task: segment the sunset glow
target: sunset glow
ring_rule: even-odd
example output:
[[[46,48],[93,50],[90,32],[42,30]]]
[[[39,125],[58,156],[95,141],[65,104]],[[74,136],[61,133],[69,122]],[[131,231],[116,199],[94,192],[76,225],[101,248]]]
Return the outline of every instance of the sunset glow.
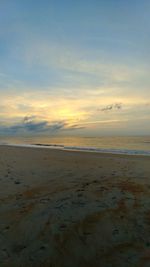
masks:
[[[84,1],[68,3],[66,0],[61,3],[52,3],[46,0],[41,8],[40,0],[34,5],[29,1],[2,1],[0,5],[1,21],[0,32],[1,36],[0,57],[0,134],[36,134],[33,127],[39,123],[38,134],[51,134],[51,127],[53,123],[56,128],[55,134],[83,135],[120,134],[149,134],[150,105],[149,46],[149,24],[150,20],[148,11],[150,7],[148,1],[135,1],[131,3],[122,1],[117,2],[113,1],[99,1]],[[30,131],[27,124],[26,116],[33,126]]]

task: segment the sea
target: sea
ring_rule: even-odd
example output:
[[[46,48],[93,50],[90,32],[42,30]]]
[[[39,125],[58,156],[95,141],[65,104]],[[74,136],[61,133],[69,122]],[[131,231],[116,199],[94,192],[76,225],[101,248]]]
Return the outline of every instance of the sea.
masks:
[[[96,152],[112,153],[119,154],[144,155],[150,156],[150,136],[104,136],[94,137],[60,136],[32,136],[20,137],[16,136],[11,137],[1,136],[0,139],[0,144],[7,145],[24,146],[41,147],[45,147],[50,149],[73,150]]]

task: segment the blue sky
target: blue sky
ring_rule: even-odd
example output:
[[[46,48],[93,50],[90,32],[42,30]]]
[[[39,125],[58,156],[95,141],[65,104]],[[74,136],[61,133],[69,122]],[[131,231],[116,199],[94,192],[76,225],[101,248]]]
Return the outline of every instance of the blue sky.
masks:
[[[125,1],[121,0],[95,1],[48,0],[40,1],[1,0],[0,5],[0,129],[1,134],[56,134],[86,135],[121,134],[149,134],[150,128],[149,124],[150,114],[150,65],[150,19],[149,15],[150,7],[150,1]]]

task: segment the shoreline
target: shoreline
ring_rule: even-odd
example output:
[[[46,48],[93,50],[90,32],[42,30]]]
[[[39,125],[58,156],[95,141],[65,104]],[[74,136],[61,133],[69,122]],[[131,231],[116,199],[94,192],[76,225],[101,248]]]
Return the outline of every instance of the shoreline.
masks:
[[[15,147],[34,148],[48,149],[55,150],[68,151],[77,152],[94,153],[103,154],[118,155],[137,156],[144,156],[149,157],[150,155],[150,151],[137,150],[121,149],[104,149],[93,147],[82,147],[76,146],[78,147],[72,146],[57,145],[49,144],[0,144],[0,148],[2,146]]]

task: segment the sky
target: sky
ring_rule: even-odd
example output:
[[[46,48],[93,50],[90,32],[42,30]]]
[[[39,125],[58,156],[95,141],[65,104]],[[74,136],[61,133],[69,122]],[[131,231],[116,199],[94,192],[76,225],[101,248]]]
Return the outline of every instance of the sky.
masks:
[[[0,135],[71,135],[75,136],[126,135],[148,135],[150,131],[150,23],[150,1],[146,0],[89,0],[35,0],[0,0]]]

